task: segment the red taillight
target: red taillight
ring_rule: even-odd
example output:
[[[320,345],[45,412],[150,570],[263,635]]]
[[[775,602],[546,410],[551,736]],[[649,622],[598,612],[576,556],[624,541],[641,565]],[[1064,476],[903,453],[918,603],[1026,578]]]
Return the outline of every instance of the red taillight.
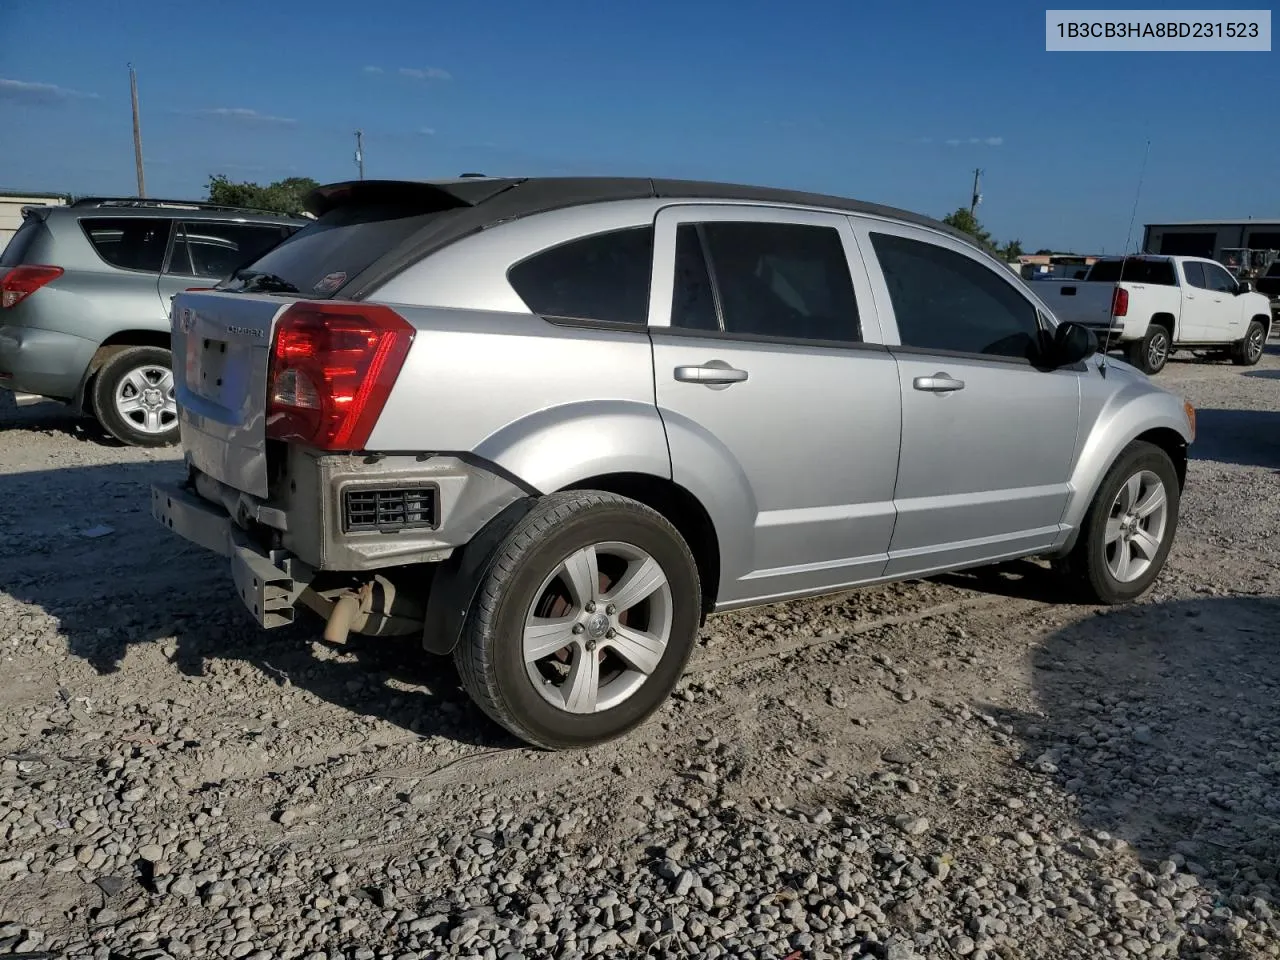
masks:
[[[280,318],[274,335],[269,369],[267,435],[276,439],[297,441],[326,451],[363,450],[406,358],[414,336],[414,328],[388,307],[373,304],[300,302],[290,306]]]
[[[1117,287],[1113,295],[1112,314],[1115,317],[1126,317],[1129,301],[1129,292],[1125,289],[1121,287]]]
[[[21,265],[10,269],[0,280],[0,308],[9,308],[17,304],[43,286],[61,276],[64,272],[63,268],[55,266],[33,265]]]

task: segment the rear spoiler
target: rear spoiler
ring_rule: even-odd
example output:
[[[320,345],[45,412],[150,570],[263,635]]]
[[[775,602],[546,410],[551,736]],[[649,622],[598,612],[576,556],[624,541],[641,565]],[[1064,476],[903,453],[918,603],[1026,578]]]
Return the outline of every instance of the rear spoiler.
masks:
[[[53,210],[60,209],[58,205],[41,204],[37,205],[23,205],[19,210],[24,221],[30,218],[34,218],[42,220],[46,219]]]
[[[392,180],[363,180],[339,182],[321,186],[309,193],[304,202],[305,210],[318,218],[335,209],[352,204],[394,204],[418,208],[424,213],[475,206],[523,182],[523,178],[494,178],[474,176],[466,176],[454,180],[424,181]]]

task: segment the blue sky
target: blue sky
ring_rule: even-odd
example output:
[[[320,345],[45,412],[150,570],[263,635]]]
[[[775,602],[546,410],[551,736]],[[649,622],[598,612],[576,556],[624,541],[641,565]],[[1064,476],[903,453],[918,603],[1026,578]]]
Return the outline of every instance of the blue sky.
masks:
[[[353,130],[364,128],[366,176],[424,178],[476,171],[494,174],[607,174],[704,178],[808,189],[884,202],[938,217],[967,202],[975,166],[984,169],[982,221],[1001,241],[1018,236],[1026,246],[1116,251],[1124,244],[1146,140],[1152,145],[1134,236],[1143,222],[1200,217],[1280,217],[1280,125],[1263,119],[1280,77],[1280,53],[1045,53],[1043,4],[869,3],[858,0],[652,0],[645,4],[559,0],[443,4],[409,0],[176,3],[171,0],[2,0],[0,24],[0,187],[47,191],[131,193],[135,190],[127,62],[138,70],[148,194],[202,197],[210,173],[263,182],[297,174],[325,181],[355,177]]]

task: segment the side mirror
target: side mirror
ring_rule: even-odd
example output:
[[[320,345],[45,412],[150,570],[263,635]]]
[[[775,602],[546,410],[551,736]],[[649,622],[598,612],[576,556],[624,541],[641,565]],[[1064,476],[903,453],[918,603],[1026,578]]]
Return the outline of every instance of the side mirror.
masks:
[[[1078,323],[1068,321],[1059,324],[1053,336],[1052,355],[1051,359],[1056,366],[1069,366],[1084,360],[1098,351],[1098,341],[1092,330]]]
[[[1245,294],[1253,291],[1253,286],[1250,280],[1242,280],[1238,282],[1237,294]]]

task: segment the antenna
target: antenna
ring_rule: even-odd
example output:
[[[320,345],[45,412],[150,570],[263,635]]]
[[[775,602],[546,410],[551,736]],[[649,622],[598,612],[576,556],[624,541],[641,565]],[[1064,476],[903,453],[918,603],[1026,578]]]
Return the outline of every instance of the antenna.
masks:
[[[140,129],[140,120],[136,77],[136,73],[131,63],[128,66],[130,78],[132,110],[133,132],[136,172],[139,197],[146,197]]]
[[[1125,266],[1130,255],[1130,247],[1140,196],[1150,152],[1151,141],[1148,137],[1146,144],[1135,193],[1135,197],[1124,248],[1121,255],[1121,265],[1117,280],[1113,290],[1111,313],[1108,318],[1108,324],[1099,368],[1105,377],[1106,365],[1106,359],[1109,348],[1114,320],[1115,295],[1123,281]]]

